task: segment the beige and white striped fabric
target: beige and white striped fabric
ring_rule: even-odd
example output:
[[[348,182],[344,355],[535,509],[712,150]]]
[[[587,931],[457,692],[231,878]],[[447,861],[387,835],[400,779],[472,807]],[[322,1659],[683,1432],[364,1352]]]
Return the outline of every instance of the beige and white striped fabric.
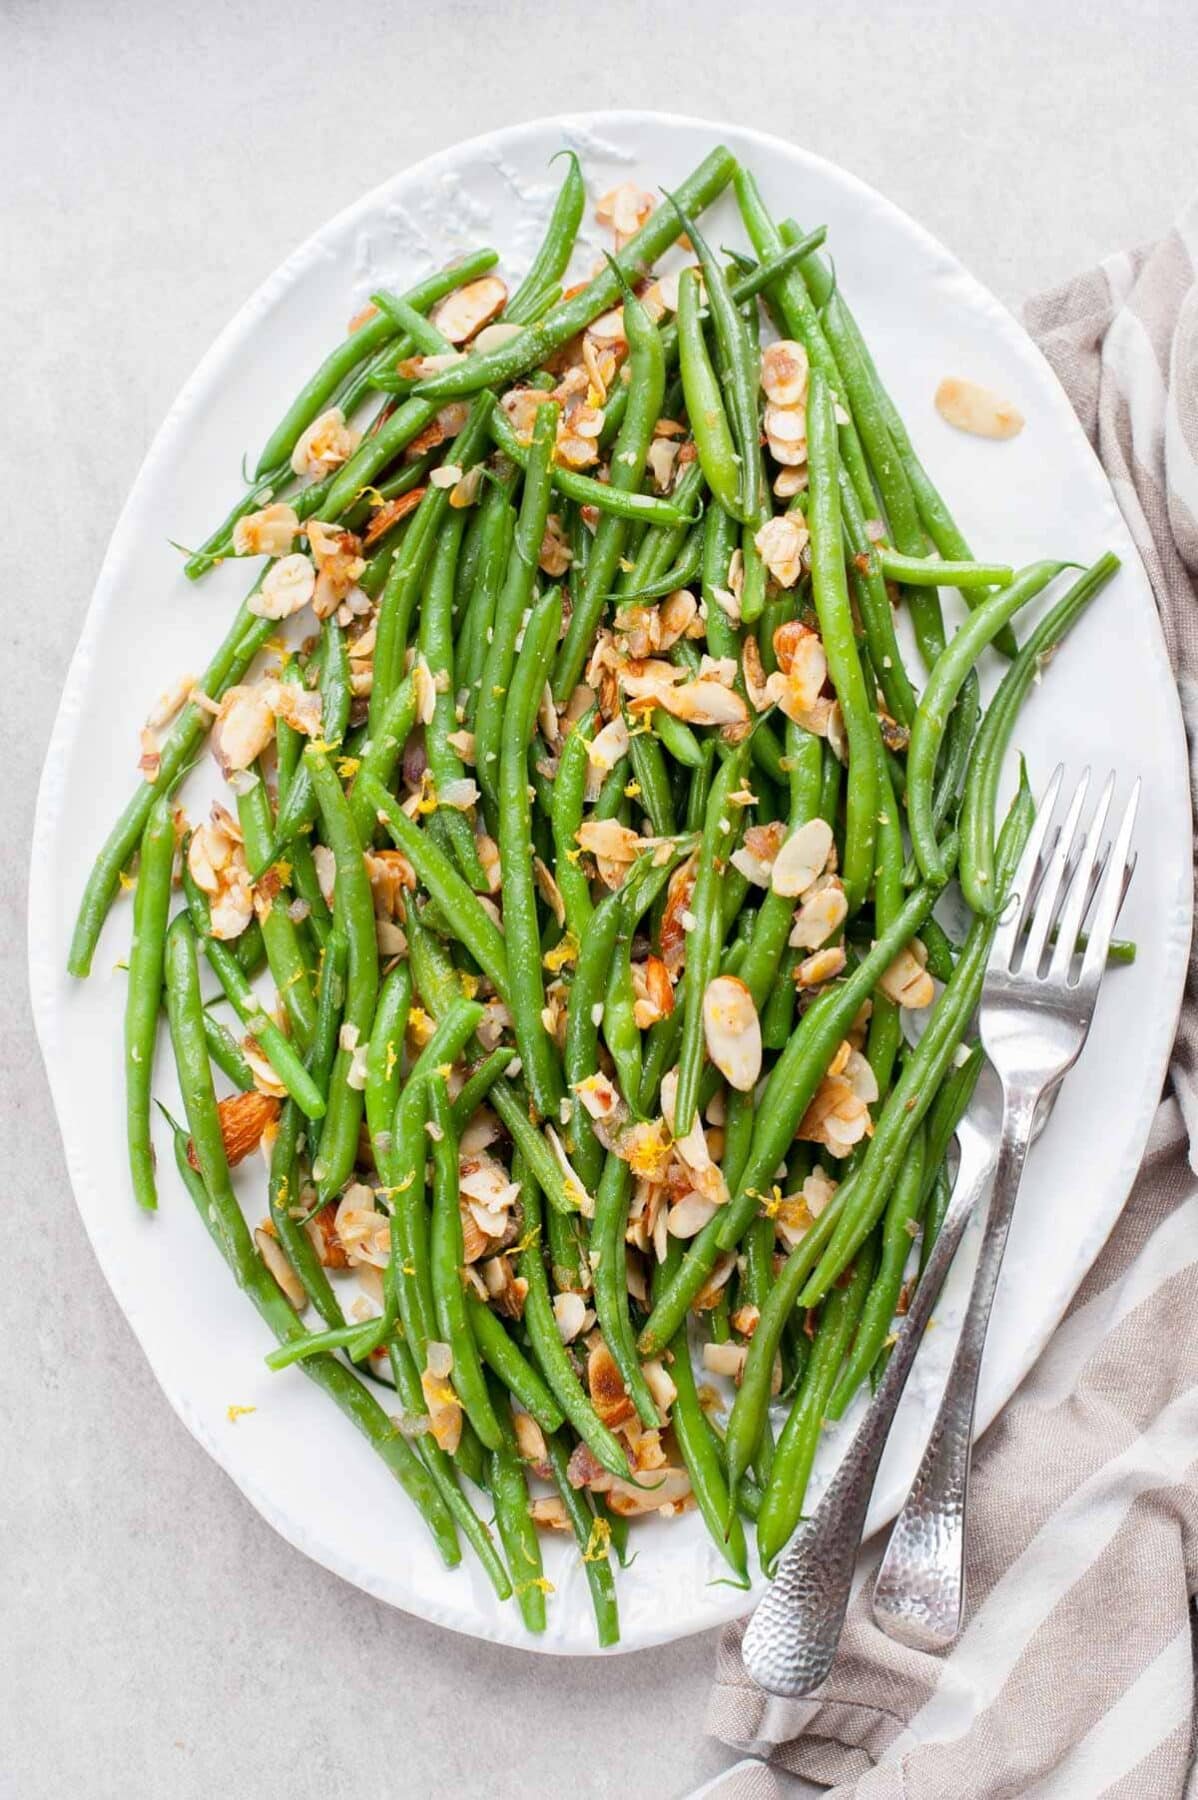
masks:
[[[974,1464],[967,1626],[944,1659],[896,1646],[873,1626],[867,1599],[882,1545],[866,1546],[838,1660],[819,1699],[801,1704],[771,1700],[749,1681],[739,1655],[740,1627],[723,1636],[707,1728],[727,1743],[852,1800],[1166,1800],[1186,1794],[1197,1728],[1190,1603],[1198,1588],[1198,1068],[1198,976],[1193,955],[1170,1081],[1132,1197],[1118,1226],[1035,1368],[978,1448]],[[1105,467],[1154,585],[1190,737],[1192,788],[1198,761],[1198,199],[1161,244],[1121,256],[1029,305],[1025,318],[1070,396]],[[767,1800],[778,1788],[762,1759],[741,1763],[705,1791],[726,1800]]]

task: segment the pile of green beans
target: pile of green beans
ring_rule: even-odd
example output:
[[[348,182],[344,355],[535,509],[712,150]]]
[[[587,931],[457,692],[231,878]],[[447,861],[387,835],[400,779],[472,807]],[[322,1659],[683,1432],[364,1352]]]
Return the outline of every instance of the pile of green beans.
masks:
[[[1016,717],[1036,677],[1119,565],[1108,553],[1055,593],[1019,649],[1011,628],[1076,563],[976,561],[915,450],[814,232],[771,219],[751,174],[719,146],[582,285],[566,292],[587,193],[573,152],[540,251],[510,300],[488,248],[391,295],[328,353],[269,434],[248,490],[185,565],[197,581],[282,518],[278,551],[312,568],[316,618],[270,619],[268,562],[97,858],[80,907],[68,968],[87,976],[116,894],[134,888],[124,1030],[130,1182],[136,1204],[157,1208],[153,1108],[160,1015],[165,1008],[183,1123],[167,1116],[177,1169],[205,1227],[278,1343],[266,1360],[323,1386],[396,1476],[450,1567],[468,1544],[496,1595],[540,1633],[552,1614],[540,1531],[556,1527],[584,1562],[600,1646],[616,1643],[631,1516],[696,1510],[734,1583],[751,1582],[747,1518],[768,1572],[799,1521],[825,1417],[839,1418],[876,1375],[947,1206],[952,1140],[982,1063],[971,1027],[998,910],[1032,815],[1025,773],[1000,828],[998,792]],[[767,395],[778,364],[763,326],[789,341],[806,431],[801,473],[772,460]],[[187,817],[180,793],[214,715],[217,758],[230,786],[209,821]],[[304,482],[291,455],[332,406],[355,434]],[[698,220],[731,186],[753,254],[714,252]],[[269,1169],[263,1224],[237,1166],[259,1144]],[[956,942],[932,911],[955,879],[972,918]],[[675,317],[658,263],[683,240]],[[979,697],[1000,655],[1011,659],[988,711]],[[497,317],[506,327],[479,349],[462,340]],[[904,1032],[903,1006],[927,1009],[922,1033]]]

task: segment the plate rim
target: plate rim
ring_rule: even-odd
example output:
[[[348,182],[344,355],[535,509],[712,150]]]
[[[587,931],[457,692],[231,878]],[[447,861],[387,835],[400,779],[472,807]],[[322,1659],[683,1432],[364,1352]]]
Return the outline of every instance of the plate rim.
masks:
[[[704,130],[718,143],[727,134],[766,153],[806,162],[860,198],[897,216],[909,233],[965,283],[973,304],[1041,378],[1047,374],[1064,424],[1109,492],[1110,482],[1051,366],[1017,317],[935,234],[878,189],[838,163],[790,139],[734,122],[640,107],[550,114],[462,138],[400,168],[323,222],[288,254],[236,309],[183,383],[149,444],[112,529],[65,677],[40,776],[30,848],[27,950],[33,1016],[75,1203],[102,1272],[163,1394],[188,1431],[272,1528],[301,1553],[388,1605],[465,1635],[543,1656],[612,1655],[613,1651],[531,1639],[503,1613],[441,1605],[423,1595],[400,1598],[330,1545],[316,1540],[301,1516],[266,1494],[250,1473],[227,1463],[218,1439],[188,1397],[157,1364],[143,1333],[141,1308],[121,1284],[117,1252],[104,1231],[103,1197],[63,1123],[71,1114],[56,1076],[50,885],[52,844],[64,801],[66,764],[76,736],[76,715],[90,672],[94,646],[116,597],[116,574],[133,532],[139,494],[168,462],[177,435],[186,427],[194,402],[213,388],[230,356],[259,326],[277,300],[302,278],[330,234],[345,232],[374,211],[402,180],[433,181],[439,171],[486,147],[509,145],[550,130],[562,134],[652,128]],[[1156,1007],[1156,1032],[1137,1111],[1127,1122],[1123,1155],[1110,1180],[1124,1195],[1110,1222],[1113,1230],[1142,1159],[1167,1067],[1183,996],[1193,915],[1193,887],[1186,860],[1180,857],[1175,909],[1168,922],[1166,953],[1172,988],[1167,1005]],[[1099,1241],[1055,1315],[1041,1314],[1003,1398],[979,1409],[976,1435],[980,1435],[1015,1392],[1053,1332],[1102,1246]],[[631,1654],[708,1630],[739,1616],[754,1601],[750,1595],[706,1616],[691,1616],[613,1647],[615,1654]],[[1177,765],[1188,768],[1184,724],[1155,604],[1148,648],[1166,691]],[[874,1530],[897,1510],[903,1494],[875,1494],[869,1529]],[[1189,783],[1182,780],[1177,825],[1192,842]],[[1150,595],[1153,586],[1137,550],[1135,555]],[[1133,534],[1111,494],[1130,541]]]

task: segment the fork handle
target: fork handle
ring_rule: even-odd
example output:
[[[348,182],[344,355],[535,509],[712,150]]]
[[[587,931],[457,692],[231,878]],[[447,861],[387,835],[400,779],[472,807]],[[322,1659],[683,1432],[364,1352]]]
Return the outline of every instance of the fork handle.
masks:
[[[877,1472],[895,1414],[929,1320],[971,1214],[994,1169],[990,1146],[968,1155],[965,1146],[949,1206],[875,1394],[817,1510],[803,1526],[781,1560],[772,1583],[753,1614],[742,1644],[743,1661],[750,1676],[769,1692],[792,1699],[808,1695],[826,1679],[835,1656],[850,1595],[854,1571]]]
[[[1003,1119],[993,1186],[979,1258],[958,1343],[932,1433],[907,1500],[895,1524],[874,1585],[873,1610],[875,1621],[888,1636],[913,1648],[936,1651],[947,1649],[959,1634],[963,1618],[966,1517],[972,1438],[979,1376],[989,1320],[1041,1090],[1004,1088]]]

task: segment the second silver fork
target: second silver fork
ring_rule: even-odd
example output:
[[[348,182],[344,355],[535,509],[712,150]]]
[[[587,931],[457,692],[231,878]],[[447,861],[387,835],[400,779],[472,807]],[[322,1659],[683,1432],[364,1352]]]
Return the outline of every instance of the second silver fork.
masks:
[[[1137,781],[1108,854],[1102,846],[1116,778],[1108,776],[1079,856],[1074,847],[1088,786],[1088,774],[1078,783],[1038,890],[1033,879],[1060,791],[1062,770],[1058,767],[1046,793],[1014,879],[988,964],[979,1016],[981,1040],[1003,1086],[1003,1119],[986,1229],[961,1334],[935,1425],[906,1505],[896,1521],[877,1579],[873,1603],[875,1620],[889,1636],[918,1649],[943,1650],[959,1635],[965,1603],[964,1559],[972,1429],[983,1348],[1011,1220],[1038,1106],[1076,1060],[1088,1035],[1112,934],[1134,863],[1130,850],[1140,787]],[[1091,902],[1095,907],[1089,938],[1075,973],[1078,940]]]

